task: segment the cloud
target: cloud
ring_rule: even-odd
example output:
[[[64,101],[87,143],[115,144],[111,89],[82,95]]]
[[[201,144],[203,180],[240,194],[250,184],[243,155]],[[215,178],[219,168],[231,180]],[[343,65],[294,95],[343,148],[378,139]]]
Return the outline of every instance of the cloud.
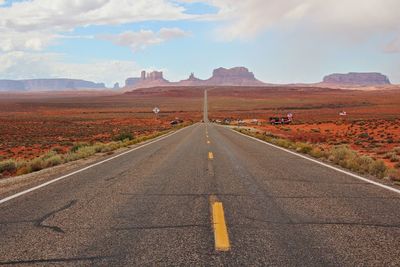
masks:
[[[76,0],[72,1],[68,0],[33,0],[33,1],[14,2],[11,7],[0,8],[0,29],[8,28],[19,32],[38,30],[47,30],[51,29],[59,31],[67,31],[79,27],[91,25],[112,25],[152,20],[157,20],[162,21],[184,19],[192,17],[184,13],[185,9],[182,7],[166,0]]]
[[[1,34],[0,45],[0,51],[6,52],[13,51],[29,50],[36,51],[44,50],[43,49],[57,38],[57,36],[53,34],[48,33],[36,32],[30,32],[22,34],[17,32],[5,32]]]
[[[183,37],[188,36],[188,33],[178,28],[161,28],[158,32],[154,32],[149,30],[142,30],[137,32],[129,31],[116,35],[112,35],[100,36],[101,39],[109,40],[118,45],[123,46],[128,46],[134,51],[140,50],[152,45],[158,44],[174,39]]]
[[[311,38],[315,35],[332,38],[339,38],[343,40],[358,41],[386,33],[391,33],[400,37],[400,26],[398,16],[398,10],[400,10],[400,1],[396,0],[314,0],[248,0],[244,1],[228,0],[203,0],[203,1],[218,8],[218,13],[201,17],[201,19],[215,20],[221,22],[216,31],[217,37],[228,42],[236,39],[249,40],[268,30],[283,30],[283,32],[299,32]],[[180,0],[187,3],[200,2],[195,0]]]
[[[13,52],[0,54],[0,71],[3,79],[56,78],[68,78],[81,79],[98,82],[105,82],[108,86],[112,86],[116,81],[123,85],[126,78],[134,76],[140,73],[141,68],[133,61],[105,60],[96,60],[86,63],[68,63],[65,55],[53,53],[13,51]]]
[[[389,53],[400,53],[400,36],[394,39],[384,47],[384,52]]]
[[[189,15],[184,13],[185,9],[177,4],[167,0],[55,0],[35,0],[31,1],[14,2],[11,6],[0,7],[0,51],[35,51],[42,50],[50,44],[61,37],[65,33],[70,32],[79,27],[86,27],[92,25],[115,25],[154,20],[160,21],[181,20],[195,17],[195,15]]]

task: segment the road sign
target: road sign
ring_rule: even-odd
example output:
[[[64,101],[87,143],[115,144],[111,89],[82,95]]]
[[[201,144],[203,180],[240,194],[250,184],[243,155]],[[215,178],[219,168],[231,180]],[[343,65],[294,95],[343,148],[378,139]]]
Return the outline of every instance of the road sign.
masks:
[[[157,107],[156,106],[153,110],[154,113],[157,114],[160,112],[160,109]]]

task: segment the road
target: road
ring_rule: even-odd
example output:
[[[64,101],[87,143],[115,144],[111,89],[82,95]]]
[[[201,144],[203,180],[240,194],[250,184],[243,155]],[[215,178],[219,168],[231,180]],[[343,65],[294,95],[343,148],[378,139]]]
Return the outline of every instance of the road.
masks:
[[[197,266],[256,266],[260,265],[279,266],[400,266],[400,194],[360,180],[241,135],[226,128],[208,123],[198,123],[156,142],[0,204],[0,265],[123,266],[169,266],[174,265]]]

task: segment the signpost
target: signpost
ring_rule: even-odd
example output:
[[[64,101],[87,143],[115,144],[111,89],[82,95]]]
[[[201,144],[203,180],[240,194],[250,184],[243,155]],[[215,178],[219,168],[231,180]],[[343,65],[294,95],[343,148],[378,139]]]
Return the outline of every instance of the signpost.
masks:
[[[158,117],[158,113],[160,112],[160,109],[157,107],[156,106],[153,110],[153,111],[155,115],[156,121]]]

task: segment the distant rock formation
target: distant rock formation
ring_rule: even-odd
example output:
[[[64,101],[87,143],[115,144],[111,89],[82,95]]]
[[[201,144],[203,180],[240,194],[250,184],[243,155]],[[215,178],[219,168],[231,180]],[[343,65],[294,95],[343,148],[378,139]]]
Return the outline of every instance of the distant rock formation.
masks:
[[[141,72],[141,78],[128,78],[126,81],[126,85],[127,89],[138,88],[145,88],[159,86],[220,86],[224,85],[241,86],[261,86],[265,84],[255,78],[254,74],[244,67],[236,67],[231,69],[221,68],[215,69],[211,78],[204,80],[195,77],[194,73],[191,73],[188,79],[177,82],[170,82],[164,78],[162,72],[155,71],[148,73],[144,71]]]
[[[262,85],[263,83],[255,78],[254,74],[244,67],[235,67],[230,69],[222,68],[215,69],[211,78],[207,80],[207,85],[244,85],[249,86],[258,85]]]
[[[371,85],[391,85],[390,81],[387,76],[384,75],[380,73],[359,73],[351,72],[347,74],[332,74],[324,77],[323,82],[324,83],[332,84],[349,85],[361,85],[366,86]]]
[[[142,79],[140,78],[129,78],[125,80],[125,86],[128,87],[132,87],[139,83]]]
[[[71,79],[31,79],[29,80],[0,80],[0,91],[50,91],[78,89],[104,89],[106,84],[102,83],[96,83],[88,81]]]
[[[120,86],[118,82],[114,84],[113,89],[116,90],[120,89]]]
[[[167,86],[171,83],[167,80],[163,78],[163,72],[159,71],[154,71],[147,73],[146,71],[142,71],[140,77],[135,77],[126,79],[125,84],[126,87],[132,87],[143,88],[157,86]]]
[[[0,91],[26,91],[24,83],[22,81],[10,80],[0,80]]]
[[[206,82],[205,81],[200,79],[196,77],[195,77],[194,73],[191,73],[188,79],[185,80],[181,80],[181,81],[177,83],[177,85],[182,86],[196,86],[205,85]]]

